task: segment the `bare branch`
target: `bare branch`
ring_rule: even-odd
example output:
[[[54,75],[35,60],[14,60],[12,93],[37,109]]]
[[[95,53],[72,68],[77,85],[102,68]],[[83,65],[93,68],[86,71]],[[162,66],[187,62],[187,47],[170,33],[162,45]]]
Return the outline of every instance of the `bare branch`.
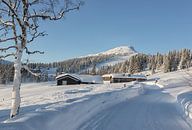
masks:
[[[22,69],[23,68],[33,75],[38,77],[42,74],[38,73],[35,73],[31,71],[27,65],[22,65]]]
[[[32,51],[34,52],[29,51],[27,47],[25,47],[26,52],[28,55],[37,53],[42,54],[44,54],[44,52],[38,51]]]
[[[18,49],[17,46],[11,46],[4,48],[0,48],[0,51],[3,51],[1,52],[5,51],[5,52],[10,49]]]
[[[48,19],[51,20],[58,20],[64,17],[65,14],[71,11],[75,10],[79,10],[80,7],[82,3],[80,2],[77,4],[78,5],[72,8],[62,8],[57,15],[54,14],[53,16],[49,15],[48,15],[45,13],[41,13],[39,14],[34,11],[34,14],[28,17],[28,19],[37,18],[42,18],[44,20]]]
[[[11,47],[4,46],[8,48],[4,48],[0,49],[0,51],[6,51],[10,49],[15,48],[15,54],[10,53],[4,56],[0,56],[0,59],[5,58],[10,56],[14,56],[15,57],[14,68],[15,68],[14,75],[15,75],[13,84],[12,99],[12,107],[10,115],[10,118],[12,118],[19,114],[20,104],[20,96],[21,74],[21,66],[31,74],[36,76],[40,76],[40,74],[39,73],[35,73],[29,69],[29,68],[26,63],[22,66],[22,61],[21,63],[23,52],[23,50],[26,50],[26,53],[30,55],[31,54],[39,53],[40,54],[44,54],[44,52],[36,51],[29,51],[27,47],[27,44],[34,41],[36,38],[47,35],[43,32],[39,31],[39,20],[58,20],[64,17],[65,14],[69,12],[74,10],[78,10],[80,6],[82,3],[77,0],[0,0],[0,43],[4,42],[5,43],[6,43],[11,40],[11,44],[13,44],[9,46]],[[11,46],[14,45],[16,46]]]
[[[14,37],[4,39],[0,39],[0,43],[3,42],[14,40],[18,38],[18,36]]]
[[[0,56],[0,59],[4,59],[11,56],[15,57],[15,54],[13,52],[12,54],[8,54],[4,56]]]
[[[0,24],[2,24],[6,26],[13,26],[13,23],[10,21],[4,21],[4,20],[0,18]]]
[[[1,12],[9,13],[9,11],[5,9],[1,8],[0,9]]]
[[[34,34],[30,34],[32,35],[32,38],[26,42],[28,43],[32,43],[30,42],[35,41],[33,40],[39,37],[42,36],[42,37],[48,35],[44,33],[46,32],[37,33],[37,32],[36,30]]]
[[[28,4],[30,5],[31,6],[39,2],[39,0],[34,0]]]

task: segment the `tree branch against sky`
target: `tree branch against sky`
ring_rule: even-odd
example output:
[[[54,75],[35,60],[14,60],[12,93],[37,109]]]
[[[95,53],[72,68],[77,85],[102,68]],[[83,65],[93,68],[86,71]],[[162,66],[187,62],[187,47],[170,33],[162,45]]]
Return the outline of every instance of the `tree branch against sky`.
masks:
[[[54,21],[62,19],[68,13],[75,10],[79,10],[79,8],[83,3],[79,0],[0,0],[0,49],[1,53],[0,58],[14,57],[15,61],[14,62],[14,78],[12,94],[12,106],[10,116],[12,118],[19,114],[20,104],[21,100],[20,96],[21,76],[21,69],[23,68],[30,71],[27,66],[23,66],[22,62],[22,57],[24,53],[31,54],[39,53],[42,54],[44,53],[40,51],[29,51],[28,45],[33,43],[33,41],[40,37],[42,37],[46,35],[45,31],[41,31],[39,23],[41,21],[49,20],[50,21]]]

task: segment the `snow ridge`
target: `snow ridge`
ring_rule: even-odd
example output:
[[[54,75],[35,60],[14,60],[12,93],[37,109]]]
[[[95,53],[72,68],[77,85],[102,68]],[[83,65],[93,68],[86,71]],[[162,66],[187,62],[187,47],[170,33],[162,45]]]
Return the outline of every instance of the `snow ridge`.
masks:
[[[87,56],[94,56],[109,55],[130,55],[136,53],[137,53],[134,48],[135,47],[121,46],[119,47],[117,47],[104,52],[99,53],[95,54],[91,54]]]

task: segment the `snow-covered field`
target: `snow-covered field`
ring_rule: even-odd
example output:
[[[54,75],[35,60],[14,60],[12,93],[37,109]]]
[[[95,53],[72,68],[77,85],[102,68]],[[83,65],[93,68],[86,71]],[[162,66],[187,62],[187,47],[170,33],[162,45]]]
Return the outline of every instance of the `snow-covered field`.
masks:
[[[94,85],[84,85],[62,86],[56,86],[55,83],[35,83],[31,84],[26,84],[22,85],[21,93],[22,99],[20,116],[16,119],[10,120],[6,120],[9,116],[9,112],[11,101],[11,86],[1,86],[0,89],[1,98],[0,111],[0,120],[1,122],[0,129],[12,129],[12,126],[17,126],[18,129],[30,129],[29,126],[35,129],[42,129],[42,123],[35,126],[39,121],[43,122],[42,118],[46,119],[44,123],[49,124],[47,121],[48,119],[52,120],[54,113],[56,118],[62,114],[65,118],[65,116],[70,107],[75,106],[74,110],[75,109],[79,109],[75,113],[71,113],[72,115],[66,116],[70,121],[70,116],[73,119],[78,120],[72,117],[77,116],[83,116],[79,120],[81,123],[83,120],[83,118],[87,119],[101,110],[102,106],[104,108],[119,102],[125,98],[132,97],[138,95],[137,91],[138,87],[130,91],[120,92],[127,88],[132,87],[132,83],[126,84],[127,86],[125,88],[124,84],[118,84],[104,85],[100,84]],[[76,125],[70,125],[72,123],[66,123],[71,126],[68,128],[66,125],[66,129],[73,129],[70,127],[76,127]],[[90,103],[90,106],[85,103],[86,101]],[[89,113],[87,116],[87,111],[91,111]],[[21,122],[26,122],[22,125]],[[78,112],[80,114],[74,114]],[[93,98],[95,100],[92,102]],[[124,92],[124,96],[122,95]]]
[[[137,84],[130,83],[122,84],[124,83],[114,84],[81,85],[65,86],[56,86],[54,82],[44,83],[23,84],[21,90],[22,102],[20,115],[16,118],[11,120],[7,120],[9,116],[9,112],[11,101],[11,86],[0,86],[0,130],[93,130],[128,130],[126,129],[133,130],[167,130],[171,129],[178,130],[192,130],[191,120],[187,117],[191,116],[192,89],[191,85],[192,69],[189,70],[187,70],[163,74],[165,73],[156,74],[150,77],[148,82]],[[159,78],[158,84],[155,84],[154,79]]]

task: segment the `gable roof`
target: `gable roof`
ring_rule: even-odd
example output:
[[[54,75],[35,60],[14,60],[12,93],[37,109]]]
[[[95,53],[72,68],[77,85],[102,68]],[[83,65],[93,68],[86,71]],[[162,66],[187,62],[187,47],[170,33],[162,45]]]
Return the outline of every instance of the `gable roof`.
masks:
[[[76,80],[78,80],[82,82],[91,83],[103,83],[102,78],[100,75],[93,75],[95,76],[91,75],[84,75],[72,74],[67,73],[59,75],[56,77],[56,80],[62,79],[64,77],[68,76],[75,79]]]
[[[75,79],[80,80],[80,78],[78,78],[75,74],[71,74],[65,73],[66,74],[61,74],[56,77],[56,80],[61,79],[61,78],[69,76],[75,78]]]

